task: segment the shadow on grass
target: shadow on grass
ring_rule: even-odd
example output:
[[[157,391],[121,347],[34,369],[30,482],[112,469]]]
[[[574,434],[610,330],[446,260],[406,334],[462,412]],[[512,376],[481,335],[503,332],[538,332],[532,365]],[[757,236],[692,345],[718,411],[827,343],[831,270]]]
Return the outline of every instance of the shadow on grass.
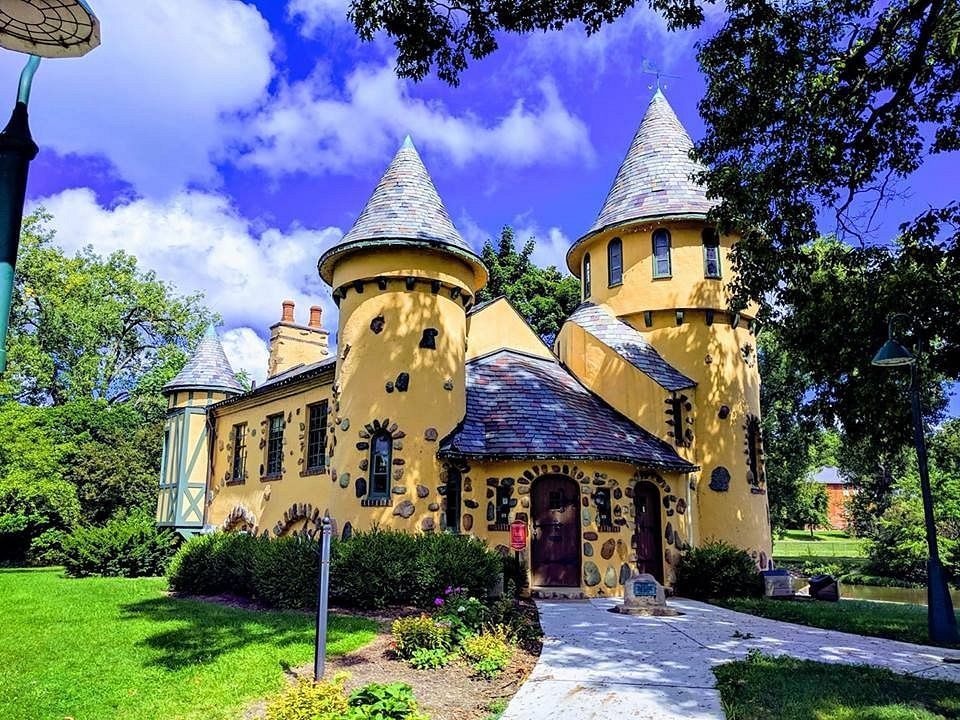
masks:
[[[811,720],[932,720],[936,718],[960,718],[960,684],[901,675],[879,668],[821,663],[782,657],[755,655],[744,661],[728,663],[714,669],[727,720]]]
[[[162,597],[121,605],[121,620],[147,620],[158,625],[157,631],[137,643],[154,651],[156,656],[148,663],[171,670],[178,670],[188,666],[208,663],[223,655],[257,645],[282,649],[294,645],[313,644],[315,635],[313,616],[303,613],[242,610],[196,600]],[[370,622],[361,618],[330,616],[328,630],[328,647],[351,646],[351,635],[368,629]]]

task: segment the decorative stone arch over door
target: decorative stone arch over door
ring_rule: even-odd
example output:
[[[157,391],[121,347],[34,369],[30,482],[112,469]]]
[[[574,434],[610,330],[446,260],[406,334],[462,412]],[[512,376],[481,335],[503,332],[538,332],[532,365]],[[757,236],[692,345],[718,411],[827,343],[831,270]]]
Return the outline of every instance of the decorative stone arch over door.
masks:
[[[546,475],[538,477],[533,483],[531,494],[532,501],[531,570],[532,585],[536,587],[581,587],[580,487],[575,480],[563,475]]]

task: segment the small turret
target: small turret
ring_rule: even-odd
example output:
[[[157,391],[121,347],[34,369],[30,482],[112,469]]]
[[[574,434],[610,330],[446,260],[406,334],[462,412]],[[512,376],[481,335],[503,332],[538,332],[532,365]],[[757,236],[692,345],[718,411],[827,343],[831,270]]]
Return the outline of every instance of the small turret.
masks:
[[[244,388],[237,379],[215,330],[211,324],[185,366],[162,390],[168,401],[168,410],[165,424],[159,495],[156,518],[158,526],[174,528],[184,536],[189,536],[200,530],[204,524],[210,452],[206,408],[210,405],[243,392]]]

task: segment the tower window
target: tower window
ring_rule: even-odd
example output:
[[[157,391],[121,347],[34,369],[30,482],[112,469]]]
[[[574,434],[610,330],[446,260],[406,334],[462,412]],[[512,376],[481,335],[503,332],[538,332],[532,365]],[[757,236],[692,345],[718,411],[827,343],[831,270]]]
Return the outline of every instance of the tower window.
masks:
[[[706,278],[719,279],[721,275],[719,238],[715,230],[711,228],[703,229],[702,235],[704,254],[704,274]]]
[[[319,403],[308,405],[309,416],[308,425],[306,472],[315,472],[323,470],[325,466],[326,429],[328,409],[327,400]]]
[[[658,229],[653,234],[652,242],[653,244],[653,278],[660,278],[669,277],[672,275],[671,262],[671,240],[669,232],[664,229]]]
[[[588,253],[584,255],[583,264],[583,298],[586,299],[590,297],[591,293],[591,267],[590,254]]]
[[[608,268],[608,285],[611,287],[622,283],[623,265],[623,261],[622,242],[620,238],[614,238],[609,243],[607,248]]]
[[[455,534],[460,532],[462,484],[460,471],[454,468],[448,468],[446,483],[444,525],[446,530]]]
[[[381,431],[371,439],[370,474],[370,482],[368,495],[369,499],[385,499],[389,497],[390,491],[390,476],[392,460],[392,438],[389,433]]]
[[[282,472],[283,443],[284,418],[282,413],[268,416],[268,430],[267,453],[266,474],[269,476],[279,476]]]
[[[232,482],[243,482],[245,474],[246,458],[247,453],[246,446],[246,439],[247,423],[234,424],[232,430],[233,452],[231,478]]]
[[[764,479],[762,465],[762,438],[759,418],[754,416],[750,416],[747,421],[747,432],[748,482],[751,486],[758,487],[763,483]]]

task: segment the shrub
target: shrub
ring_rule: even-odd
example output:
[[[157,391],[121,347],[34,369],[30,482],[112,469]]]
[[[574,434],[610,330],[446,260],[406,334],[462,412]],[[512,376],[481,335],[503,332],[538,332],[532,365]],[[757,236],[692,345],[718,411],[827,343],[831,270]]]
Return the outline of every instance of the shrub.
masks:
[[[41,566],[60,565],[64,563],[63,543],[67,536],[66,532],[60,530],[48,529],[32,540],[26,556],[27,564],[34,566]]]
[[[177,540],[175,535],[167,530],[157,530],[152,517],[141,510],[130,514],[116,516],[101,527],[78,527],[63,539],[63,558],[67,574],[76,577],[95,575],[133,577],[162,575],[176,548]]]
[[[356,531],[349,540],[335,544],[331,557],[331,597],[337,604],[365,609],[377,609],[411,603],[416,583],[416,570],[415,565],[420,537],[405,532],[375,528],[369,531]]]
[[[494,626],[488,630],[476,635],[469,636],[461,642],[461,652],[479,674],[488,678],[494,677],[507,667],[512,656],[513,650],[509,640],[509,630],[502,626]]]
[[[181,546],[169,565],[168,577],[171,588],[177,592],[198,595],[234,594],[244,597],[253,597],[253,560],[263,541],[245,533],[215,533],[208,535],[195,536]]]
[[[344,692],[345,674],[338,674],[333,680],[314,683],[304,679],[299,680],[297,684],[268,703],[266,710],[266,720],[344,720],[350,709]]]
[[[470,536],[441,533],[417,536],[417,550],[415,559],[416,577],[416,588],[412,599],[415,604],[422,606],[432,603],[447,587],[459,587],[468,594],[483,598],[487,596],[501,574],[503,568],[501,556],[490,549],[481,541]]]
[[[747,552],[721,541],[711,541],[699,547],[688,550],[683,556],[677,566],[676,572],[675,589],[679,595],[697,599],[712,599],[759,596],[763,594],[763,581],[754,562]]]
[[[252,582],[254,598],[268,606],[286,609],[307,609],[316,607],[318,564],[318,542],[300,537],[284,537],[271,540],[264,539],[259,542],[253,557]]]
[[[425,648],[418,648],[412,654],[409,661],[412,667],[423,670],[430,669],[437,669],[446,666],[449,661],[449,656],[447,650],[440,648],[431,649]]]
[[[458,642],[467,636],[475,633],[482,629],[489,613],[488,608],[476,598],[468,595],[460,588],[449,588],[445,590],[443,597],[435,598],[434,603],[437,608],[435,615],[438,619],[449,625],[453,636]]]
[[[349,697],[350,713],[346,716],[347,720],[428,720],[427,716],[419,712],[418,706],[410,686],[403,683],[396,682],[387,684],[371,683],[354,691]]]
[[[451,646],[451,630],[449,625],[438,621],[426,615],[402,617],[394,621],[391,630],[397,655],[402,658],[411,659],[414,652],[420,649],[435,650],[448,650]]]

